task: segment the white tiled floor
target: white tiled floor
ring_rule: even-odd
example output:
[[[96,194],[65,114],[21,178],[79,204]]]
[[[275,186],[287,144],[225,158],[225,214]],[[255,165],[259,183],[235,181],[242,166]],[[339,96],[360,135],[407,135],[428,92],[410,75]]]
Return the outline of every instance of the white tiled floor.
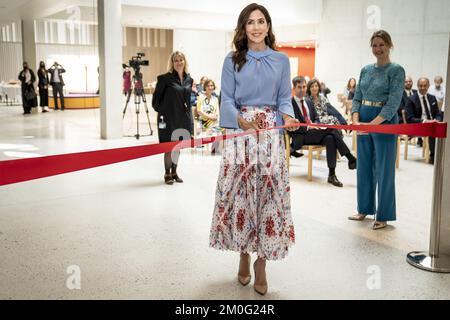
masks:
[[[261,299],[250,287],[241,287],[236,280],[238,253],[214,251],[207,246],[220,157],[183,151],[179,171],[186,183],[169,186],[163,184],[162,155],[13,185],[0,187],[0,298],[129,299]],[[313,182],[306,181],[306,157],[292,160],[291,169],[292,210],[297,234],[296,244],[285,261],[268,262],[269,292],[264,299],[359,299],[450,298],[450,275],[427,273],[406,264],[405,257],[409,251],[428,249],[433,167],[422,162],[420,149],[411,147],[409,161],[401,160],[397,176],[397,221],[387,229],[376,231],[370,229],[370,221],[360,223],[348,221],[347,216],[356,212],[356,177],[354,171],[348,171],[346,159],[338,163],[337,173],[345,188],[336,188],[326,183],[326,160],[314,160]],[[4,160],[33,153],[43,155],[151,143],[155,142],[155,137],[146,137],[137,142],[132,137],[108,142],[99,139],[99,110],[53,112],[22,117],[20,108],[0,107],[0,159]],[[81,290],[69,290],[66,285],[68,266],[79,265],[81,272]],[[371,283],[371,265],[380,270],[381,288],[370,290],[367,283]],[[124,127],[128,134],[134,134],[131,120],[126,118]]]

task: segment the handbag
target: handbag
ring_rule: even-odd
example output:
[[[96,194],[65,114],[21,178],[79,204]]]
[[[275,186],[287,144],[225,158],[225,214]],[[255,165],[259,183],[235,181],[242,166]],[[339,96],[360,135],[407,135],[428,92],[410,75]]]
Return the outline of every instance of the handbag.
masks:
[[[25,100],[29,101],[34,99],[36,98],[36,94],[32,88],[27,88],[24,93]]]

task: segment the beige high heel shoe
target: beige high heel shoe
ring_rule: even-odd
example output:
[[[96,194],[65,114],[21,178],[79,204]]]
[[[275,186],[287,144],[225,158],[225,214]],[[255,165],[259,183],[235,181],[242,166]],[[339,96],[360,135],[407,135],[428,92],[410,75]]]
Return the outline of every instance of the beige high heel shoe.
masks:
[[[363,221],[366,217],[366,215],[358,213],[359,214],[352,215],[354,216],[349,216],[348,219],[350,220],[359,221]]]
[[[250,254],[242,254],[241,252],[240,259],[239,269],[238,276],[238,281],[244,286],[248,285],[249,284],[251,280],[250,267],[251,262],[251,258]],[[248,272],[249,273],[245,274],[241,275],[241,270],[247,268]]]
[[[254,265],[255,277],[254,289],[257,293],[261,295],[265,295],[266,294],[268,290],[268,286],[266,277],[265,268],[265,259],[261,259],[259,258],[255,261]],[[260,266],[258,272],[257,272],[257,266],[258,264],[262,264],[264,265],[263,272],[260,271],[261,267]],[[257,273],[259,272],[260,272],[262,273]]]
[[[387,227],[387,222],[385,221],[375,221],[372,228],[374,229],[372,230],[376,230],[381,229]]]

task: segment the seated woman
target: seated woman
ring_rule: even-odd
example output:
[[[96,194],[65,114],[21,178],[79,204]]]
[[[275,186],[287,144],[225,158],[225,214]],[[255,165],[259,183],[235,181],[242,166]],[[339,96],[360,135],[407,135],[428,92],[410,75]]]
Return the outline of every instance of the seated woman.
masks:
[[[204,84],[205,93],[200,95],[197,102],[197,110],[200,120],[202,124],[202,132],[204,132],[208,135],[219,133],[223,130],[219,127],[219,101],[217,97],[213,95],[215,88],[215,84],[213,80],[207,79]]]
[[[351,99],[352,101],[355,93],[357,83],[355,78],[350,78],[348,81],[347,86],[344,91],[344,94],[347,99],[351,101]]]
[[[346,125],[347,123],[343,116],[333,107],[325,97],[320,94],[320,84],[318,80],[314,79],[308,82],[307,89],[307,95],[313,104],[318,117],[319,123],[333,125]]]

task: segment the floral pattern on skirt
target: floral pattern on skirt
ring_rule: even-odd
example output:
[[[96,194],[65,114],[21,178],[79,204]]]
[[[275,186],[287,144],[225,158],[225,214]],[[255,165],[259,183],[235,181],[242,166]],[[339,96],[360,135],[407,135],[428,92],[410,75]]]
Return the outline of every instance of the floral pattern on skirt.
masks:
[[[269,130],[257,134],[225,140],[216,192],[215,205],[210,233],[210,247],[222,250],[229,250],[247,253],[257,252],[258,257],[273,260],[283,259],[288,254],[288,248],[295,243],[295,234],[291,214],[289,176],[286,161],[284,135],[281,130]],[[277,111],[270,107],[241,107],[241,116],[248,121],[256,121],[260,128],[275,127]],[[227,134],[242,132],[241,128],[236,130],[227,130]]]

